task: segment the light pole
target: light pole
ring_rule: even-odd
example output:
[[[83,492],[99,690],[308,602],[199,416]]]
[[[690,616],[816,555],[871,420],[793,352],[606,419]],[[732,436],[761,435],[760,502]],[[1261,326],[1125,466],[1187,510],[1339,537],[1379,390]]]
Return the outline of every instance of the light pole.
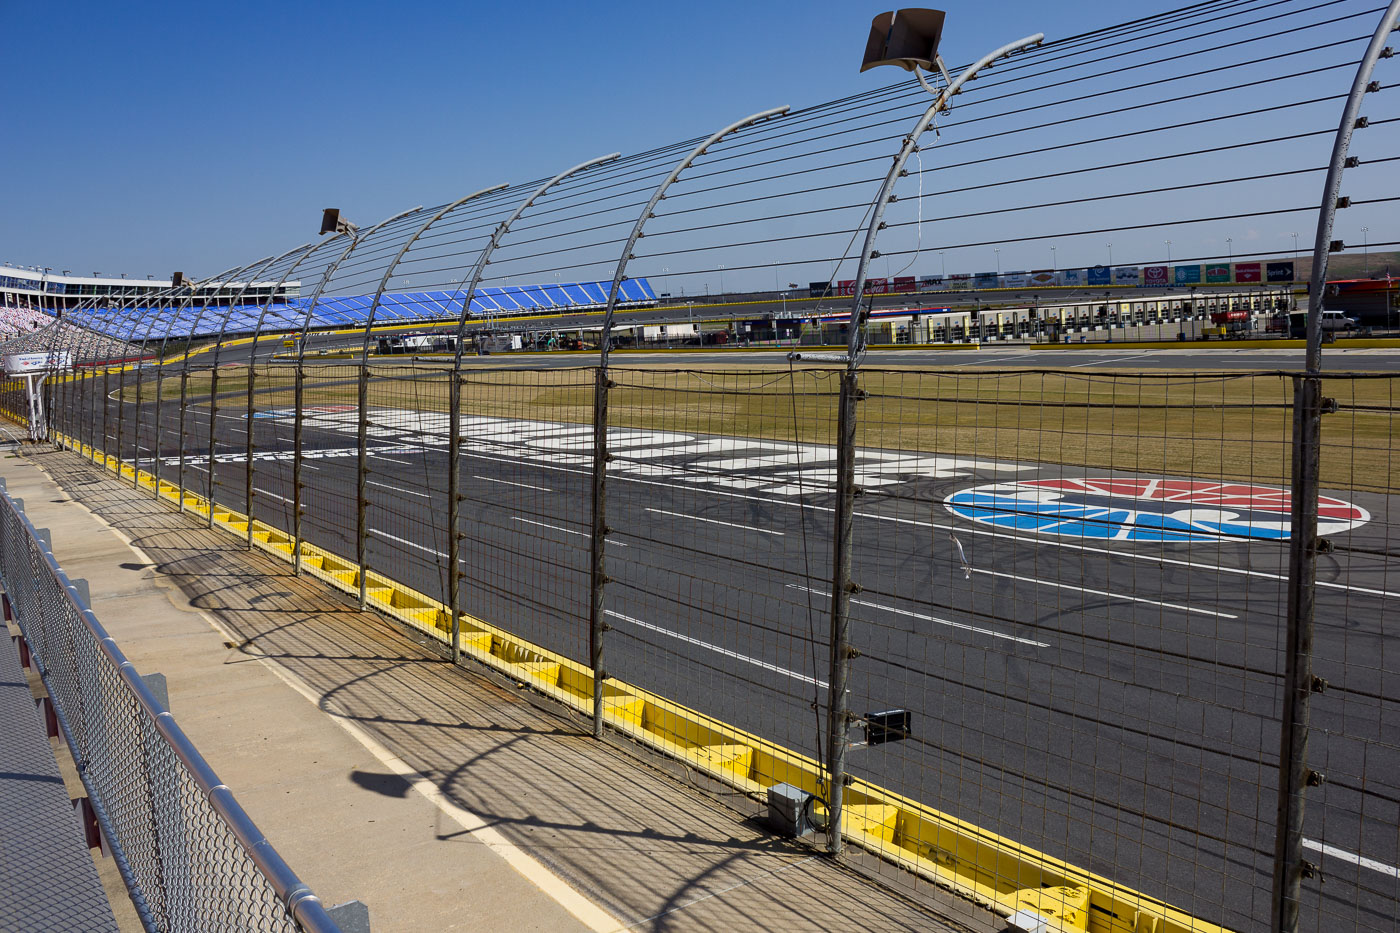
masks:
[[[1112,250],[1113,244],[1109,242],[1105,245],[1107,246],[1108,260],[1108,266],[1111,270],[1112,266]]]
[[[1001,269],[999,256],[1000,248],[994,248],[994,251],[996,259],[996,268],[998,280],[998,285],[1000,285]]]
[[[944,285],[946,289],[947,283],[946,262],[945,253],[944,251],[939,251],[942,275],[944,280]]]
[[[723,272],[725,267],[722,263],[718,265],[719,279],[720,294],[722,297],[725,293],[723,282]]]
[[[1056,246],[1052,245],[1051,244],[1050,249],[1052,256],[1052,272],[1057,271],[1057,267]]]
[[[1168,238],[1165,242],[1167,253],[1167,262],[1169,266],[1171,262],[1171,249],[1172,241]]]
[[[1298,254],[1298,233],[1295,232],[1291,234],[1294,244],[1293,250],[1294,268],[1296,269]]]
[[[1228,259],[1230,264],[1233,264],[1232,238],[1228,237],[1226,238]]]
[[[1369,254],[1368,237],[1369,227],[1362,226],[1361,231],[1363,234],[1363,249],[1365,276],[1368,280],[1370,278],[1369,271]],[[1296,233],[1295,236],[1295,263],[1296,261]]]
[[[669,267],[663,267],[663,290],[668,298],[669,296]]]

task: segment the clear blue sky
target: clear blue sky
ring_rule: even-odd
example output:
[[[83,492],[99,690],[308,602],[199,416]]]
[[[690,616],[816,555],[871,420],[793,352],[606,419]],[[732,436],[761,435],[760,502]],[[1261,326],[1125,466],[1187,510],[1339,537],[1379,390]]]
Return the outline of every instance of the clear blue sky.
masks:
[[[11,129],[5,144],[6,205],[0,231],[0,260],[106,274],[204,274],[312,239],[323,207],[338,206],[363,223],[415,205],[445,202],[487,183],[540,178],[593,154],[628,153],[706,133],[747,113],[784,103],[799,107],[879,87],[903,76],[890,70],[856,73],[870,19],[887,6],[825,0],[801,3],[427,3],[18,3],[5,4],[7,42],[3,79]],[[1056,7],[1029,0],[950,3],[943,52],[950,62],[965,60],[1002,41],[1040,30],[1052,39],[1141,14],[1134,5],[1086,0]]]

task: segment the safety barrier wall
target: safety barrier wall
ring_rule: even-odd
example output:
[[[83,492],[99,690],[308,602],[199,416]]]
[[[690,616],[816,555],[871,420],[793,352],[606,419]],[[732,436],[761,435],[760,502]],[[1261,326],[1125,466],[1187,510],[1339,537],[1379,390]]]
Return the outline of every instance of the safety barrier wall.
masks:
[[[68,313],[50,348],[72,349],[77,371],[48,385],[51,434],[132,482],[446,641],[449,650],[497,666],[612,728],[669,751],[752,794],[783,781],[814,795],[814,814],[834,855],[850,842],[1009,915],[1023,909],[1076,929],[1359,928],[1394,925],[1396,842],[1385,827],[1395,691],[1383,675],[1384,630],[1364,627],[1389,611],[1390,383],[1324,376],[1312,340],[1303,374],[1102,377],[1081,370],[950,374],[869,370],[866,280],[917,273],[936,259],[1029,266],[1144,265],[1266,261],[1314,222],[1311,314],[1324,310],[1328,256],[1368,229],[1367,248],[1389,247],[1400,117],[1372,75],[1400,5],[1249,0],[1196,5],[993,57],[950,114],[912,82],[801,110],[765,109],[697,140],[585,160],[543,181],[482,187],[446,204],[415,208],[137,300],[105,299]],[[643,276],[674,300],[647,313],[679,324],[692,312],[673,296],[781,293],[783,282],[850,281],[843,353],[775,368],[655,371],[615,365],[615,298],[627,276]],[[466,354],[495,346],[500,323],[462,316],[440,361],[374,356],[383,296],[438,289],[466,308],[480,287],[611,279],[596,366],[544,356],[525,371]],[[252,284],[296,281],[307,308],[359,296],[366,321],[357,335],[323,335],[268,304],[252,336],[187,350],[174,322],[227,325]],[[775,301],[736,312],[733,333],[800,339],[787,308]],[[100,368],[78,338],[87,321],[145,361]],[[1348,780],[1334,784],[1314,756],[1332,757]],[[541,337],[581,325],[541,321]]]
[[[85,583],[68,579],[52,554],[47,533],[34,529],[17,501],[0,485],[0,574],[7,618],[18,624],[44,684],[101,830],[104,844],[114,857],[143,928],[152,931],[239,930],[337,932],[338,926],[260,832],[88,608]]]

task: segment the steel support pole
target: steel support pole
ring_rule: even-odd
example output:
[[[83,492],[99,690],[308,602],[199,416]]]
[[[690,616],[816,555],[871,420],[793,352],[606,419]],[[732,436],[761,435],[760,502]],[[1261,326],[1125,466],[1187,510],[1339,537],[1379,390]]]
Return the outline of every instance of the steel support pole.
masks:
[[[415,231],[401,247],[382,275],[367,316],[363,335],[359,387],[361,435],[358,451],[357,541],[361,543],[357,556],[359,567],[359,602],[361,609],[365,606],[367,573],[364,546],[367,541],[367,477],[369,472],[367,446],[368,415],[366,406],[370,341],[376,313],[392,275],[413,244],[435,223],[465,203],[508,187],[504,182],[477,191],[455,201],[438,211]],[[458,588],[457,566],[452,544],[456,537],[457,476],[455,469],[450,469],[448,479],[448,501],[447,532],[449,540],[449,555],[445,583],[447,589],[454,591]],[[458,633],[460,629],[454,599],[446,592],[444,603],[452,607],[452,659],[455,664],[459,659]],[[452,379],[449,421],[457,401],[458,387],[455,370]],[[454,463],[452,452],[456,448],[449,428],[449,463]]]
[[[1335,403],[1322,397],[1321,318],[1325,303],[1326,274],[1335,217],[1350,142],[1376,61],[1388,52],[1384,42],[1400,21],[1400,0],[1391,0],[1360,63],[1341,116],[1325,182],[1314,245],[1307,327],[1306,373],[1294,378],[1293,440],[1287,613],[1273,883],[1271,894],[1271,931],[1293,933],[1298,930],[1303,880],[1314,872],[1302,854],[1306,788],[1321,783],[1323,777],[1308,766],[1307,755],[1311,695],[1323,686],[1313,677],[1311,664],[1316,590],[1317,530],[1322,414],[1335,409]]]
[[[326,269],[307,305],[298,342],[294,378],[294,428],[293,451],[292,505],[293,575],[300,575],[302,560],[302,467],[303,463],[305,351],[311,321],[321,296],[338,268],[365,239],[386,225],[414,211],[404,211],[386,218],[365,231],[358,231],[353,234],[335,233],[327,243],[334,241],[341,236],[347,236],[350,241],[346,247]]]
[[[828,764],[829,770],[827,848],[832,855],[840,855],[843,849],[842,820],[849,728],[851,720],[848,686],[851,660],[849,607],[851,595],[857,588],[852,579],[854,500],[856,493],[854,471],[857,407],[860,395],[858,370],[852,366],[841,376],[837,431],[837,499],[834,517],[833,579],[829,642],[830,662],[828,696]]]
[[[848,328],[848,346],[839,399],[837,448],[837,502],[834,520],[832,587],[830,618],[830,671],[828,693],[828,805],[827,850],[835,857],[843,851],[843,795],[847,779],[846,756],[851,719],[848,692],[851,659],[849,606],[851,593],[860,589],[852,578],[852,531],[856,490],[854,467],[858,403],[864,394],[859,385],[859,367],[865,351],[862,306],[870,261],[878,255],[873,248],[888,204],[896,200],[893,190],[909,157],[918,150],[919,140],[953,96],[961,92],[963,85],[1000,58],[1042,42],[1043,34],[1036,34],[998,48],[972,64],[942,90],[906,136],[876,196],[861,253],[856,276]]]
[[[215,342],[210,373],[209,402],[209,415],[207,423],[206,480],[207,501],[209,506],[207,517],[207,527],[213,528],[214,518],[215,456],[217,427],[219,369],[222,349],[226,338],[229,321],[258,277],[274,263],[291,253],[285,253],[280,256],[270,257],[246,267],[241,274],[247,279],[244,285],[232,299],[220,323],[220,329]],[[251,423],[244,426],[251,431]]]
[[[460,406],[461,370],[467,320],[471,312],[471,305],[491,256],[513,224],[537,200],[561,181],[578,173],[619,158],[621,153],[613,153],[583,162],[557,174],[532,191],[494,231],[474,263],[463,298],[457,329],[451,383],[448,465],[449,494],[448,539],[451,621],[451,646],[453,663],[460,659],[461,585],[465,575],[460,571],[461,558],[460,504],[461,496],[459,489],[461,434],[461,410]]]
[[[604,588],[607,582],[605,554],[606,522],[606,465],[610,458],[607,448],[608,411],[607,393],[612,384],[608,376],[608,364],[611,345],[611,331],[619,292],[634,246],[643,234],[643,228],[667,190],[692,163],[720,140],[741,129],[785,114],[790,109],[787,105],[755,113],[714,133],[688,153],[658,186],[641,212],[619,258],[609,290],[601,336],[599,366],[595,390],[594,421],[594,452],[592,486],[592,510],[589,623],[590,633],[590,659],[593,676],[593,734],[600,739],[603,733],[603,696],[606,673],[603,663],[604,632],[609,628],[604,620]]]
[[[245,417],[245,450],[244,501],[248,519],[245,537],[246,547],[251,550],[253,546],[255,513],[254,503],[255,445],[255,379],[258,344],[264,328],[268,311],[275,304],[277,296],[301,264],[319,249],[318,245],[308,243],[298,249],[304,250],[289,267],[273,289],[267,301],[260,312],[249,354]]]

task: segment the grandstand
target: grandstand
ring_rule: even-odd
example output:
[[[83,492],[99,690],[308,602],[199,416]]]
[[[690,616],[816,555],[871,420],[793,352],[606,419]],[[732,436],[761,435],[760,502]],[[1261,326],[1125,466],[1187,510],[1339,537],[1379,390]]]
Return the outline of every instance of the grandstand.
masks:
[[[314,299],[299,297],[300,283],[209,282],[187,297],[157,298],[145,306],[141,297],[170,292],[170,282],[74,278],[0,267],[0,304],[21,306],[40,317],[25,318],[40,327],[52,321],[51,312],[67,311],[69,322],[98,333],[128,341],[244,334],[361,327],[368,322],[413,324],[458,319],[463,307],[464,290],[384,293],[376,306],[372,295],[324,296]],[[603,309],[612,282],[590,282],[478,287],[472,299],[470,317],[483,318]],[[619,307],[636,307],[656,303],[656,295],[646,278],[623,280],[618,293]],[[0,339],[24,332],[18,327],[12,334],[0,329]],[[272,297],[270,304],[255,299]]]

